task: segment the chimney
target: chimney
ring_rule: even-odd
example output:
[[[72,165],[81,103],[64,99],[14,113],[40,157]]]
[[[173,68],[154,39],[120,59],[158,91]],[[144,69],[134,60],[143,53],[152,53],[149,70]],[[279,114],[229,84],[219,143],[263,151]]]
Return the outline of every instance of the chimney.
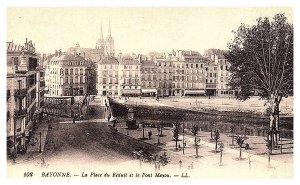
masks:
[[[218,55],[215,55],[215,64],[218,64]]]
[[[57,58],[58,53],[57,49],[56,51],[55,49],[55,55]]]
[[[62,54],[61,50],[60,48],[58,55],[59,54],[60,57]]]
[[[190,50],[190,55],[192,55],[192,50]]]
[[[83,56],[85,59],[85,53],[84,51]]]

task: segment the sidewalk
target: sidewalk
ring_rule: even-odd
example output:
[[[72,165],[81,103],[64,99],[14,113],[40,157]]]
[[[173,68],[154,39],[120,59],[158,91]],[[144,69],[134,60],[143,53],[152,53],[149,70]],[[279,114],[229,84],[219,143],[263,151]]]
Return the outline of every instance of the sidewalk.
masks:
[[[271,167],[268,167],[268,161],[267,156],[265,153],[265,142],[263,137],[255,136],[249,136],[249,139],[245,143],[249,142],[252,149],[250,150],[246,150],[242,147],[242,160],[239,160],[239,148],[236,146],[230,146],[231,142],[230,138],[222,133],[219,142],[223,142],[225,146],[223,153],[223,161],[221,166],[219,165],[220,157],[220,152],[215,153],[215,142],[210,140],[210,132],[200,132],[200,146],[198,151],[199,157],[196,157],[196,152],[194,144],[194,137],[191,135],[186,133],[185,138],[186,145],[183,155],[182,146],[182,135],[180,135],[178,145],[181,145],[181,149],[175,150],[175,141],[172,141],[173,137],[172,138],[171,128],[164,128],[163,133],[164,136],[159,138],[161,144],[158,146],[164,149],[171,158],[171,165],[166,165],[166,169],[174,170],[174,164],[178,169],[179,165],[179,161],[182,161],[182,169],[187,169],[194,163],[193,167],[197,168],[197,175],[201,174],[210,173],[224,177],[233,176],[232,172],[239,174],[245,177],[260,177],[264,178],[272,176],[272,177],[289,178],[293,176],[293,152],[289,154],[280,154],[271,156]],[[136,139],[142,139],[142,129],[134,130],[127,130],[122,123],[117,125],[118,131],[123,134]],[[152,135],[151,139],[143,139],[143,141],[157,146],[157,132],[156,128],[145,127],[145,137],[148,137],[148,131],[152,130]],[[219,170],[220,174],[214,172]],[[252,171],[249,173],[250,167]]]
[[[42,155],[42,154],[44,150],[45,143],[48,131],[48,124],[45,122],[40,123],[42,124],[38,124],[38,128],[35,132],[35,135],[31,137],[35,138],[35,137],[37,138],[37,142],[33,145],[32,146],[30,141],[27,146],[27,151],[24,155],[18,154],[16,159],[16,163],[14,164],[12,160],[8,160],[7,163],[8,165],[12,165],[19,164],[35,159]],[[40,132],[41,134],[41,153],[39,152],[40,146]]]

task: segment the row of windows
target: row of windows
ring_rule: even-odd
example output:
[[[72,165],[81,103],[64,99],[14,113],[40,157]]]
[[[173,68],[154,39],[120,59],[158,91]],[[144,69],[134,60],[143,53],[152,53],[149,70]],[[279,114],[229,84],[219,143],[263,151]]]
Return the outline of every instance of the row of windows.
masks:
[[[75,76],[75,78],[72,77],[68,78],[70,77],[65,77],[65,83],[71,83],[69,84],[76,83],[74,84],[81,83],[79,84],[86,83],[86,81],[81,75],[78,79],[78,76]]]
[[[75,65],[73,66],[83,65],[83,62],[81,61],[64,61],[63,64],[66,65]],[[61,61],[50,61],[49,65],[57,65],[61,63]]]
[[[84,70],[81,68],[78,70],[78,68],[75,68],[75,71],[72,67],[70,70],[68,68],[64,69],[66,70],[60,69],[60,74],[63,75],[65,71],[65,75],[69,75],[70,74],[71,75],[76,74],[74,75],[78,75],[78,71],[81,76],[82,75],[84,74]],[[87,73],[87,69],[85,69],[85,73]]]

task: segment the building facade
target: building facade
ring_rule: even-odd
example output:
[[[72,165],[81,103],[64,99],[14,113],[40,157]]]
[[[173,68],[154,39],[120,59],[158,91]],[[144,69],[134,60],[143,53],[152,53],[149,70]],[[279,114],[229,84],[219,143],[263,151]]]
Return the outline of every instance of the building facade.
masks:
[[[60,51],[56,51],[54,56],[50,60],[47,65],[45,73],[46,75],[46,86],[48,90],[48,96],[84,96],[87,92],[87,86],[88,82],[87,80],[88,66],[87,62],[84,57],[81,56],[76,53],[72,54],[63,53]]]
[[[112,56],[106,56],[99,61],[98,60],[97,67],[97,85],[96,83],[97,90],[97,95],[102,96],[118,96],[120,93],[119,74],[119,62],[117,58]]]
[[[141,95],[144,96],[150,96],[155,97],[157,94],[157,72],[158,70],[156,64],[153,60],[149,60],[149,58],[145,57],[139,56],[139,60],[141,65]]]
[[[129,56],[124,56],[119,59],[119,76],[120,90],[119,95],[126,96],[140,96],[141,94],[141,64],[138,58]]]
[[[43,104],[43,75],[40,75],[38,57],[35,51],[35,47],[32,41],[26,39],[25,45],[18,45],[12,42],[7,42],[7,102],[7,150],[10,154],[14,152],[21,153],[26,151],[27,144],[33,132],[35,125],[38,120],[40,112],[40,108]]]

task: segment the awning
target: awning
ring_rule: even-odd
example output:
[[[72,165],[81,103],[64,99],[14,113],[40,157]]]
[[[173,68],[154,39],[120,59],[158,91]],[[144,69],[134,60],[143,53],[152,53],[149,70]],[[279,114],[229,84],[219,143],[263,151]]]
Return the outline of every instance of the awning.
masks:
[[[144,93],[157,93],[157,89],[141,89],[141,92]]]
[[[185,90],[184,93],[184,95],[204,95],[205,94],[205,90]]]
[[[122,92],[122,94],[141,94],[140,89],[123,89]]]

